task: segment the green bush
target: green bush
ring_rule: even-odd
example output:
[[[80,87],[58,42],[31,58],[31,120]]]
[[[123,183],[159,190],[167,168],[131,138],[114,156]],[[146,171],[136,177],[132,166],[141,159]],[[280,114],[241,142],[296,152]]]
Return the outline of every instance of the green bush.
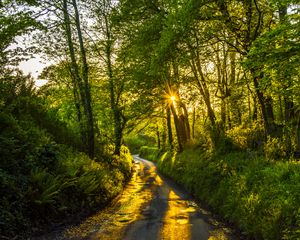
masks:
[[[272,160],[285,159],[289,159],[292,155],[294,151],[294,150],[291,144],[289,137],[288,137],[284,135],[283,137],[279,138],[273,138],[269,137],[267,140],[267,141],[264,146],[264,152],[267,159]]]
[[[126,137],[124,141],[132,153],[136,154],[139,153],[140,148],[144,146],[149,146],[154,145],[156,141],[153,137],[146,135],[140,134],[136,134],[138,135]]]
[[[128,179],[131,175],[133,164],[133,158],[130,151],[127,147],[123,145],[121,148],[121,153],[116,165],[125,176],[127,180]]]
[[[86,154],[78,152],[71,148],[61,145],[51,146],[45,146],[37,156],[43,156],[42,162],[37,161],[34,168],[31,170],[29,175],[16,176],[3,170],[0,171],[1,195],[0,202],[2,207],[0,212],[1,220],[6,226],[0,232],[5,236],[13,236],[17,231],[25,236],[29,229],[34,225],[46,224],[56,219],[86,211],[101,206],[114,197],[122,190],[124,183],[129,177],[131,173],[132,159],[129,150],[122,146],[122,154],[118,161],[118,165],[110,165],[107,163],[97,162],[89,158]],[[49,163],[56,158],[54,167],[49,167],[43,162],[49,159]],[[48,155],[45,158],[45,150]]]
[[[153,147],[144,146],[142,147],[141,147],[139,151],[139,155],[140,157],[144,157],[152,161],[156,161],[157,157],[158,158],[161,151],[161,150],[157,149],[159,148]]]
[[[258,149],[262,148],[264,140],[264,133],[263,124],[258,122],[253,122],[250,126],[245,127],[247,126],[240,125],[242,126],[235,127],[227,131],[226,134],[229,138],[231,138],[234,143],[242,149]]]

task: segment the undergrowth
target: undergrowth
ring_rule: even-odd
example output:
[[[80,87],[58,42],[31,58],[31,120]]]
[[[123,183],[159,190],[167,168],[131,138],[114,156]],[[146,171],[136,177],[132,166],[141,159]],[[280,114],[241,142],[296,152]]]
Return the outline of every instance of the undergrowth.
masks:
[[[70,217],[74,215],[79,216],[106,204],[122,190],[124,183],[130,176],[132,160],[128,150],[123,147],[123,154],[117,159],[119,166],[109,163],[93,161],[85,154],[63,145],[58,145],[53,143],[48,149],[48,153],[45,152],[38,154],[40,160],[46,163],[33,163],[32,159],[27,173],[22,170],[17,176],[2,168],[0,171],[0,180],[1,184],[0,191],[3,195],[0,197],[1,207],[0,211],[1,223],[1,236],[26,238],[34,228],[40,230],[55,222],[61,222],[63,218]],[[45,155],[50,155],[48,164]]]

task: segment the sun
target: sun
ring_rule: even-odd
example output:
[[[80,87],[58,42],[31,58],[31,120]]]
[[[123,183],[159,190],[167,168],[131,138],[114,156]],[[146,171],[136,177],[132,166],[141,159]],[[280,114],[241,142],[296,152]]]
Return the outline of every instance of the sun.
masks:
[[[176,97],[174,96],[170,96],[170,100],[173,101],[177,100],[176,99]]]

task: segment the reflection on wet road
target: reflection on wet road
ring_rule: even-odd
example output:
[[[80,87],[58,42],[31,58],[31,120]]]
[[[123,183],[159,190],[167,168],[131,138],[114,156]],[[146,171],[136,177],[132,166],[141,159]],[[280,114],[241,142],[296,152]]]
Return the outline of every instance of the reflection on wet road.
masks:
[[[134,156],[135,162],[135,171],[131,180],[120,197],[115,201],[113,205],[102,211],[87,219],[79,225],[65,230],[60,236],[52,236],[52,239],[87,239],[116,240],[120,239],[129,240],[154,240],[158,239],[171,240],[186,240],[190,239],[201,240],[211,240],[240,239],[233,236],[230,229],[224,227],[224,225],[212,218],[209,212],[205,211],[196,204],[188,193],[169,180],[158,174],[155,165],[151,162]]]

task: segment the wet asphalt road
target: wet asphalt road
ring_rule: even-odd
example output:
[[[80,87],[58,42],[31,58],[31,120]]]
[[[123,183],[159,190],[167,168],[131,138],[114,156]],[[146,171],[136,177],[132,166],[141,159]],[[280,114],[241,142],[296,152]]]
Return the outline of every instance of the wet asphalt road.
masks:
[[[208,240],[242,239],[234,234],[232,230],[216,219],[207,211],[202,208],[195,202],[190,194],[170,180],[160,175],[157,171],[155,165],[151,162],[134,155],[135,165],[135,169],[131,180],[127,185],[123,193],[116,199],[112,205],[88,218],[76,226],[69,227],[59,232],[54,232],[35,239],[45,240],[50,239],[70,239],[74,240],[85,239],[118,240],[154,240],[158,239],[169,240]]]

